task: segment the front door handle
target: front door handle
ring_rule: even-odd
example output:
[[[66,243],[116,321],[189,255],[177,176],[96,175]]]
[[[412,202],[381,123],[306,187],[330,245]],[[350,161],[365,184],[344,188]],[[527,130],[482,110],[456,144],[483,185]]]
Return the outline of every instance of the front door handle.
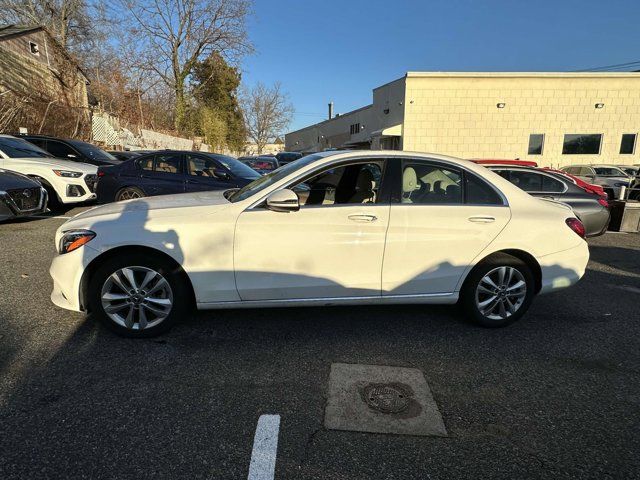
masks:
[[[472,216],[467,219],[471,222],[478,223],[491,223],[495,221],[495,217],[489,216]]]
[[[347,216],[349,219],[356,222],[372,222],[377,220],[377,218],[375,215],[363,214],[355,214]]]

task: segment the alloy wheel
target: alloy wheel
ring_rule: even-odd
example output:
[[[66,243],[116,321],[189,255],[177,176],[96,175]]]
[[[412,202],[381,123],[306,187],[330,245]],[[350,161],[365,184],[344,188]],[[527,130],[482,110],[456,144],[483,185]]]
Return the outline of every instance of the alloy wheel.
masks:
[[[173,303],[173,293],[169,282],[158,272],[150,268],[139,266],[131,266],[118,269],[106,279],[101,290],[101,303],[106,315],[117,324],[131,330],[142,330],[156,326],[166,319],[171,311]]]
[[[141,196],[136,190],[130,189],[126,189],[120,193],[119,196],[119,201],[129,200],[132,199],[141,198]]]
[[[503,320],[511,316],[516,313],[525,301],[527,290],[527,286],[526,281],[522,273],[514,267],[506,266],[502,266],[493,269],[486,273],[477,285],[475,297],[476,305],[481,314],[490,319],[497,320]]]

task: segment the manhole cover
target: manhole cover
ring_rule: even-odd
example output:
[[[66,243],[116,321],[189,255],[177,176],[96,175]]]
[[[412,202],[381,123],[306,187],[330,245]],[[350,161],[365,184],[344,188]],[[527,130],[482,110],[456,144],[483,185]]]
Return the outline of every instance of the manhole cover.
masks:
[[[363,395],[365,401],[370,408],[383,413],[399,413],[404,411],[409,406],[410,396],[408,391],[396,384],[369,384],[364,388]]]

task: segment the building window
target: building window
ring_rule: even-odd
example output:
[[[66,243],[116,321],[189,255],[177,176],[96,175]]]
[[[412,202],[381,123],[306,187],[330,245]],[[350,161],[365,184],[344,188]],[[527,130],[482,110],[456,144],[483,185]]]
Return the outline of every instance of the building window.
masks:
[[[34,55],[39,55],[39,47],[37,43],[33,42],[29,42],[30,48],[30,52]]]
[[[562,154],[599,154],[600,152],[602,136],[601,134],[565,134],[564,138]]]
[[[353,135],[354,135],[360,132],[360,123],[350,124],[350,134]]]
[[[544,138],[544,134],[530,134],[529,140],[528,155],[542,155],[543,151]]]
[[[623,134],[621,139],[620,154],[632,154],[635,152],[636,134]]]

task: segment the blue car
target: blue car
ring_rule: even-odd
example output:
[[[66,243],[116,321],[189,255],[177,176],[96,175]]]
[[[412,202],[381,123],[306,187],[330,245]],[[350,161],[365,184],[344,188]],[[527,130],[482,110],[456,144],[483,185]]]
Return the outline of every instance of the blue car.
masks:
[[[246,165],[229,156],[208,153],[185,151],[162,150],[136,157],[113,166],[103,166],[98,168],[98,183],[96,189],[98,203],[105,203],[149,196],[240,188],[260,177],[258,173]]]

